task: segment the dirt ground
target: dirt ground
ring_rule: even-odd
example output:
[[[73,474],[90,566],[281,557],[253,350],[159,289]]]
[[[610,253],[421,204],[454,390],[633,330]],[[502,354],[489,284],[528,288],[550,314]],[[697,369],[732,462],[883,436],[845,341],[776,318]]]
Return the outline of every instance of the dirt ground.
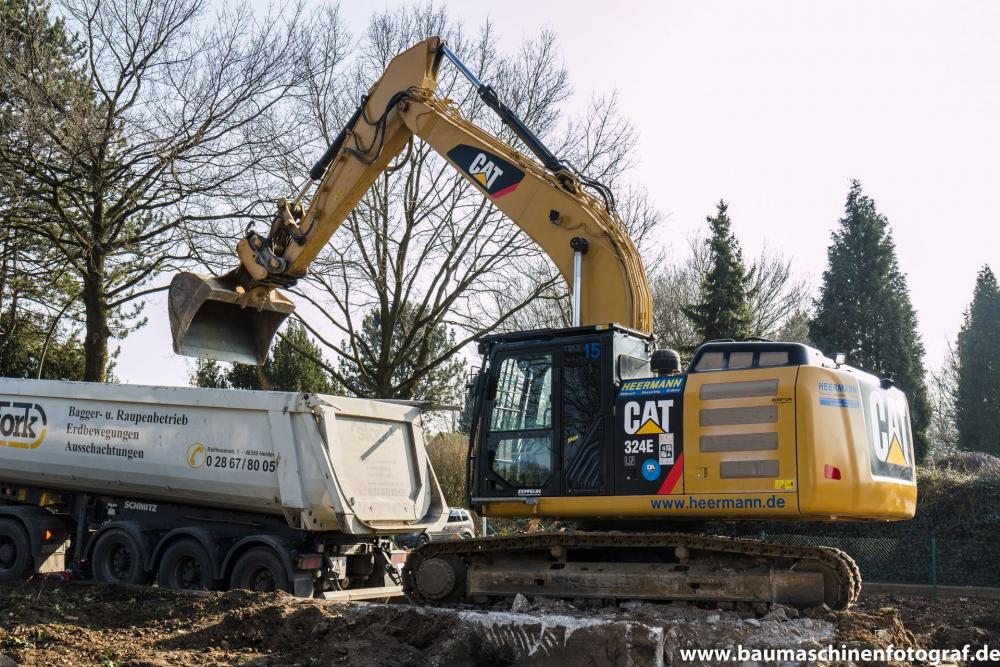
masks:
[[[1000,644],[1000,601],[944,598],[936,603],[916,596],[867,595],[851,612],[836,614],[818,610],[802,615],[784,608],[746,612],[707,610],[679,604],[661,605],[631,603],[614,610],[578,610],[565,603],[516,601],[514,609],[474,610],[422,610],[404,604],[336,603],[295,599],[284,595],[237,592],[183,595],[155,588],[138,589],[46,581],[0,589],[0,655],[0,665],[101,665],[107,667],[149,665],[350,665],[362,667],[500,665],[681,665],[678,648],[703,646],[817,647],[836,642],[857,646],[913,646],[927,648],[952,648],[966,644]]]

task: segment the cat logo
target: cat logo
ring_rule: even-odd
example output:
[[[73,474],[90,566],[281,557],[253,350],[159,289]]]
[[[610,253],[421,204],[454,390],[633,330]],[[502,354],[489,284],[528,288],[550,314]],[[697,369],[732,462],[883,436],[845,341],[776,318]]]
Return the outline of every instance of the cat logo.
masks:
[[[869,406],[873,417],[871,421],[872,437],[874,444],[874,452],[879,460],[894,465],[906,467],[910,466],[909,447],[905,444],[909,440],[905,420],[905,404],[899,407],[899,398],[903,395],[891,396],[885,391],[873,391],[869,397]]]
[[[872,388],[865,399],[866,418],[872,457],[871,466],[873,475],[908,480],[912,479],[913,457],[913,448],[909,424],[908,410],[905,395],[897,389],[884,390],[879,388]]]
[[[472,146],[460,144],[447,153],[447,157],[467,175],[493,199],[497,199],[515,190],[524,176],[524,172],[509,162],[500,157],[489,152]]]
[[[634,401],[625,402],[623,413],[624,417],[624,429],[627,435],[653,435],[666,433],[670,431],[670,409],[674,404],[673,400],[659,399],[660,400]]]
[[[496,182],[499,177],[503,175],[503,170],[495,164],[483,153],[479,153],[470,166],[469,171],[478,182],[482,185],[484,189],[490,190]]]

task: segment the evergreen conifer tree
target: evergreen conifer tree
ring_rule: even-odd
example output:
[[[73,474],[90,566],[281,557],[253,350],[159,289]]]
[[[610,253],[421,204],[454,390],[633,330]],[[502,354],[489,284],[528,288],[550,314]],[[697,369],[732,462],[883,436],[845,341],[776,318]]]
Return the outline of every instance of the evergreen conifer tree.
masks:
[[[990,268],[985,265],[978,274],[972,302],[966,312],[964,322],[958,337],[958,380],[955,395],[955,413],[959,446],[964,449],[1000,455],[1000,288]]]
[[[863,193],[860,182],[852,180],[845,207],[845,215],[832,235],[832,242],[828,250],[828,263],[814,317],[809,324],[810,340],[828,355],[845,352],[849,364],[880,375],[891,373],[897,387],[906,393],[910,407],[915,453],[918,462],[923,461],[927,451],[926,431],[930,417],[923,362],[924,348],[917,330],[916,314],[911,304],[905,277],[899,268],[888,219],[877,211],[874,201]]]
[[[357,347],[360,364],[347,357],[341,358],[339,369],[350,392],[363,397],[423,400],[441,404],[457,404],[461,402],[464,389],[465,364],[463,360],[446,354],[454,345],[454,335],[445,324],[439,324],[423,335],[422,343],[411,356],[401,352],[409,348],[404,344],[414,331],[418,313],[418,309],[407,301],[400,310],[400,323],[391,331],[386,331],[377,308],[365,315],[362,328],[351,343]]]
[[[53,243],[24,233],[24,226],[39,226],[46,222],[24,213],[24,189],[31,176],[15,171],[5,157],[22,149],[28,135],[24,119],[14,109],[15,96],[11,79],[13,70],[27,70],[34,77],[54,82],[47,110],[57,118],[74,96],[80,95],[79,74],[72,65],[79,55],[79,48],[72,36],[67,33],[63,20],[52,13],[47,0],[0,0],[0,171],[0,376],[81,380],[84,376],[83,342],[71,323],[76,315],[77,290],[66,277],[62,264],[52,250]]]
[[[275,342],[266,361],[262,366],[234,364],[226,370],[219,362],[209,359],[199,359],[191,378],[192,384],[201,387],[285,391],[316,393],[337,393],[330,374],[317,360],[323,363],[321,349],[309,336],[303,325],[296,321],[291,321],[282,335]]]
[[[727,203],[720,199],[715,217],[706,218],[712,231],[706,242],[710,257],[710,269],[701,282],[701,301],[683,309],[702,340],[729,338],[740,340],[752,335],[749,294],[751,279],[744,264],[739,244],[732,232]]]
[[[227,377],[227,368],[216,359],[198,358],[195,367],[189,376],[189,380],[192,386],[203,388],[228,388],[230,387]]]

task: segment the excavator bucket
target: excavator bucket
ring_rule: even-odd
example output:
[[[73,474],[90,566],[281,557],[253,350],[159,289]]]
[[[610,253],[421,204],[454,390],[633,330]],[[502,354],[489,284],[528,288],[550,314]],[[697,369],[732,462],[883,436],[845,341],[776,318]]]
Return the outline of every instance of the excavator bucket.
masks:
[[[237,270],[218,277],[210,277],[187,272],[177,274],[170,283],[168,305],[174,352],[182,355],[249,364],[262,364],[266,359],[271,342],[279,327],[294,309],[294,303],[276,290],[271,290],[261,306],[247,305],[242,289],[238,289]]]

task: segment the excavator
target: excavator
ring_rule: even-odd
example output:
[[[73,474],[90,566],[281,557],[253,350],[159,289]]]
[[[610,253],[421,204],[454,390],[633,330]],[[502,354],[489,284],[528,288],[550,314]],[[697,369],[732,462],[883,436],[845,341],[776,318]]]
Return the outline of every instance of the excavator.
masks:
[[[176,353],[247,363],[263,363],[275,332],[295,307],[280,289],[293,286],[371,185],[415,137],[428,144],[549,255],[571,290],[572,326],[485,336],[478,342],[483,364],[468,386],[472,410],[467,493],[469,506],[485,517],[550,518],[573,522],[576,529],[425,543],[411,552],[401,574],[404,592],[412,602],[424,605],[492,604],[519,594],[609,604],[624,600],[679,601],[721,605],[770,603],[847,609],[860,593],[861,574],[850,556],[831,547],[781,544],[705,534],[708,521],[895,521],[913,518],[916,502],[914,451],[907,397],[886,377],[877,377],[801,343],[761,340],[707,342],[682,370],[678,353],[654,347],[650,290],[641,255],[619,221],[610,190],[557,158],[511,109],[438,38],[431,37],[394,57],[294,198],[280,199],[267,237],[249,229],[237,245],[239,267],[219,277],[177,273],[169,288],[169,314]],[[439,67],[445,58],[457,67],[532,156],[469,123],[451,101],[434,94]]]

